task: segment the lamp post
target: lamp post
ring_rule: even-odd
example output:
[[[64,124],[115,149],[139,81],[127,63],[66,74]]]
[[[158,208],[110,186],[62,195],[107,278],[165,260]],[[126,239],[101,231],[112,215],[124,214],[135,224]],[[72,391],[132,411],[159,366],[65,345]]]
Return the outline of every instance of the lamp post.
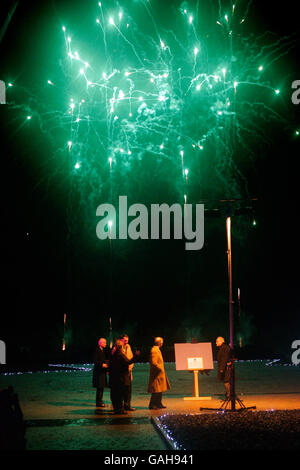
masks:
[[[223,217],[226,213],[226,222],[227,244],[227,253],[228,275],[228,285],[229,322],[229,342],[231,349],[233,349],[234,343],[233,339],[234,331],[234,326],[233,311],[232,278],[232,262],[231,239],[231,220],[232,216],[245,215],[253,214],[253,209],[251,204],[250,206],[248,202],[257,201],[257,198],[246,199],[248,200],[240,199],[233,199],[211,200],[203,200],[199,202],[203,204],[214,202],[225,204],[225,208],[205,209],[205,214],[209,217]],[[236,208],[233,207],[234,204],[239,204],[240,207]],[[249,205],[244,205],[245,201]]]
[[[64,317],[63,324],[64,324],[63,331],[63,339],[62,350],[65,351],[66,347],[65,337],[66,329],[66,313],[64,313]]]
[[[233,355],[234,342],[233,339],[233,311],[232,288],[232,262],[231,239],[231,216],[227,215],[226,220],[227,248],[228,279],[228,293],[229,315],[229,327],[230,347]],[[234,360],[233,356],[230,366],[230,397],[223,401],[223,402],[219,408],[200,408],[200,410],[215,410],[238,411],[242,411],[248,409],[255,409],[257,406],[246,407],[240,399],[236,396],[235,391],[235,381]],[[248,214],[249,208],[242,208],[241,210],[235,211],[230,210],[230,214],[236,215],[246,213]],[[219,217],[221,215],[221,211],[219,209],[215,209],[207,213],[211,215]],[[240,404],[240,409],[236,409],[236,403]],[[222,202],[235,202],[235,200],[228,201],[224,200]],[[226,408],[230,402],[232,408]],[[228,209],[227,212],[228,215]]]
[[[255,409],[257,406],[248,407],[246,408],[242,401],[236,396],[235,389],[235,377],[234,358],[233,347],[234,349],[233,332],[233,311],[232,288],[232,263],[231,240],[231,218],[229,215],[226,219],[227,246],[228,270],[228,284],[229,306],[229,324],[230,346],[232,353],[232,358],[230,366],[229,364],[230,372],[230,395],[229,399],[224,400],[223,404],[221,407],[221,409],[224,405],[226,410],[229,403],[231,404],[231,409],[227,411],[240,411],[247,409]],[[240,405],[240,409],[237,410],[236,406],[236,402]]]
[[[230,342],[230,346],[232,350],[233,348],[233,312],[232,289],[232,265],[231,242],[231,217],[227,217],[226,221],[227,243],[227,248],[228,268],[228,272],[229,294],[229,326]]]

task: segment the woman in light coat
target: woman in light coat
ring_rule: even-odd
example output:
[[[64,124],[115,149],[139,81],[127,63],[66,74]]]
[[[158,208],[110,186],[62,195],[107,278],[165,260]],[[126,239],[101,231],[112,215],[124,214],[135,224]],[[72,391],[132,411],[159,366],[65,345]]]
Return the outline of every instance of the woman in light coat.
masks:
[[[162,393],[170,389],[170,384],[164,369],[164,363],[161,351],[160,350],[163,344],[163,338],[157,336],[154,340],[154,345],[150,352],[150,356],[149,360],[150,364],[150,373],[149,380],[148,391],[151,395],[149,406],[149,409],[156,409],[167,408],[162,403]]]

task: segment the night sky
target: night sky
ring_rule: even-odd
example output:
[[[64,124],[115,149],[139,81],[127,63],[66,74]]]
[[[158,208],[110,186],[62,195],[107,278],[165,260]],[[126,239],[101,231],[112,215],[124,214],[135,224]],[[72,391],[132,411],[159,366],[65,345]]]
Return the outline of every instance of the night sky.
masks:
[[[46,1],[40,2],[1,2],[1,26],[14,4],[18,3],[0,44],[0,78],[7,84],[6,105],[0,105],[1,133],[2,267],[1,271],[2,303],[0,338],[6,342],[8,361],[19,360],[21,348],[26,348],[30,357],[50,359],[61,351],[63,332],[63,315],[67,314],[66,344],[69,357],[88,359],[100,335],[109,338],[109,320],[111,316],[114,337],[127,331],[132,345],[146,350],[155,335],[164,336],[166,350],[176,342],[214,340],[219,334],[229,340],[226,216],[232,214],[233,295],[235,302],[235,343],[238,348],[240,335],[243,347],[238,349],[239,357],[289,356],[291,343],[300,335],[298,201],[298,175],[300,107],[292,103],[292,82],[300,78],[298,63],[299,41],[296,13],[290,8],[256,0],[250,3],[245,24],[232,20],[234,57],[232,61],[233,81],[237,65],[243,70],[268,62],[263,79],[255,77],[256,84],[237,87],[236,119],[220,110],[218,124],[215,110],[224,94],[216,98],[207,92],[206,98],[196,98],[205,91],[190,90],[179,99],[177,72],[182,61],[182,74],[192,77],[223,60],[221,44],[228,40],[229,26],[219,14],[217,1],[103,1],[101,6],[106,30],[106,52],[97,17],[102,21],[97,1]],[[130,203],[182,203],[185,193],[190,203],[205,201],[205,244],[200,251],[185,251],[184,240],[99,240],[96,236],[96,207],[105,201],[117,205],[118,195],[127,194]],[[86,74],[93,72],[100,84],[100,70],[137,70],[135,86],[145,93],[145,102],[151,92],[138,57],[146,57],[145,66],[156,72],[163,64],[170,71],[166,83],[157,87],[167,103],[148,104],[144,111],[133,102],[133,127],[127,127],[127,143],[133,152],[125,157],[115,151],[112,168],[107,161],[112,148],[124,143],[124,117],[120,108],[123,130],[113,121],[108,122],[103,104],[110,103],[105,93],[121,85],[116,82],[98,89],[92,87],[87,91],[80,81],[79,67],[69,66],[63,30],[64,25],[78,48],[89,60]],[[78,128],[69,107],[70,95],[79,100],[80,92],[86,101]],[[180,158],[173,158],[183,148],[190,168],[188,184],[181,177]],[[123,15],[122,36],[107,27],[110,14],[117,18],[119,10]],[[196,60],[178,44],[194,48],[196,35],[187,29],[194,26],[202,47]],[[174,116],[168,138],[168,150],[156,151],[167,129],[168,116]],[[157,53],[153,44],[159,43],[157,31],[174,52],[173,61],[168,50]],[[236,2],[236,15],[241,19],[247,10],[247,2]],[[205,134],[203,150],[195,149],[188,142],[198,143]],[[232,12],[232,2],[221,2],[223,12]],[[240,318],[237,307],[237,288],[241,291]],[[211,217],[208,209],[218,209],[219,217]],[[151,4],[152,21],[143,3]],[[193,13],[193,21],[185,14],[184,9]],[[276,121],[271,109],[283,117]],[[261,79],[270,88],[258,86]],[[74,167],[80,155],[80,168]],[[235,198],[233,203],[220,202]],[[279,95],[270,91],[279,88]]]

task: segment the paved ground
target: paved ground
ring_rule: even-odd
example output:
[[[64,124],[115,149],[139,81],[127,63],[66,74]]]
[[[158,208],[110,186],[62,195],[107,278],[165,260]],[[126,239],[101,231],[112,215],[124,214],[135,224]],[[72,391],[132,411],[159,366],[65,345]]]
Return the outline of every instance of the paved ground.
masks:
[[[46,410],[38,407],[34,409],[34,416],[43,416],[43,419],[37,418],[27,421],[27,448],[33,450],[66,450],[150,450],[154,451],[167,450],[168,446],[151,422],[151,416],[156,416],[162,413],[200,413],[199,407],[219,407],[222,402],[216,396],[209,400],[188,402],[182,398],[165,398],[166,410],[152,411],[145,407],[143,398],[135,399],[136,411],[120,416],[113,415],[109,405],[105,411],[94,408],[92,404],[83,406],[80,402],[75,403],[78,408],[74,411],[74,405],[70,404],[60,409],[60,416],[67,416],[67,418],[54,419],[50,409]],[[300,409],[300,393],[298,394],[268,395],[254,395],[241,397],[246,407],[255,405],[258,410],[272,409]]]
[[[184,400],[184,397],[193,397],[193,375],[188,372],[176,372],[174,364],[170,363],[165,365],[173,389],[164,395],[164,402],[168,409],[153,411],[148,409],[149,395],[145,390],[149,371],[147,364],[136,364],[134,373],[133,402],[136,411],[120,416],[112,414],[109,395],[109,389],[105,389],[104,398],[107,405],[105,409],[95,409],[95,390],[91,388],[91,365],[86,365],[81,369],[56,370],[49,368],[51,372],[0,376],[0,389],[12,384],[19,396],[21,405],[27,425],[26,439],[28,450],[78,450],[82,449],[105,450],[166,450],[167,446],[151,422],[151,417],[164,413],[200,413],[200,407],[218,408],[222,404],[223,390],[222,384],[217,382],[215,370],[208,376],[199,376],[199,394],[211,399],[193,401]],[[284,409],[300,409],[300,369],[296,367],[275,366],[270,368],[266,361],[238,363],[236,367],[237,373],[237,394],[246,407],[255,405],[257,410]]]

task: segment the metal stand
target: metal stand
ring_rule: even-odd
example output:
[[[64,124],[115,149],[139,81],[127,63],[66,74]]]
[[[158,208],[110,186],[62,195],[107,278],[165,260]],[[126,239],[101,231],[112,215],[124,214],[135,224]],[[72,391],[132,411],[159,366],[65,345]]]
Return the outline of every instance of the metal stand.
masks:
[[[227,411],[238,412],[247,410],[252,409],[256,409],[256,406],[247,407],[244,405],[242,400],[236,396],[235,391],[235,378],[234,363],[232,359],[232,362],[230,366],[230,397],[225,399],[221,404],[219,408],[205,408],[201,407],[200,410],[206,410]],[[236,404],[237,402],[240,407],[239,409],[236,408]],[[231,408],[228,408],[229,403],[231,406]]]

